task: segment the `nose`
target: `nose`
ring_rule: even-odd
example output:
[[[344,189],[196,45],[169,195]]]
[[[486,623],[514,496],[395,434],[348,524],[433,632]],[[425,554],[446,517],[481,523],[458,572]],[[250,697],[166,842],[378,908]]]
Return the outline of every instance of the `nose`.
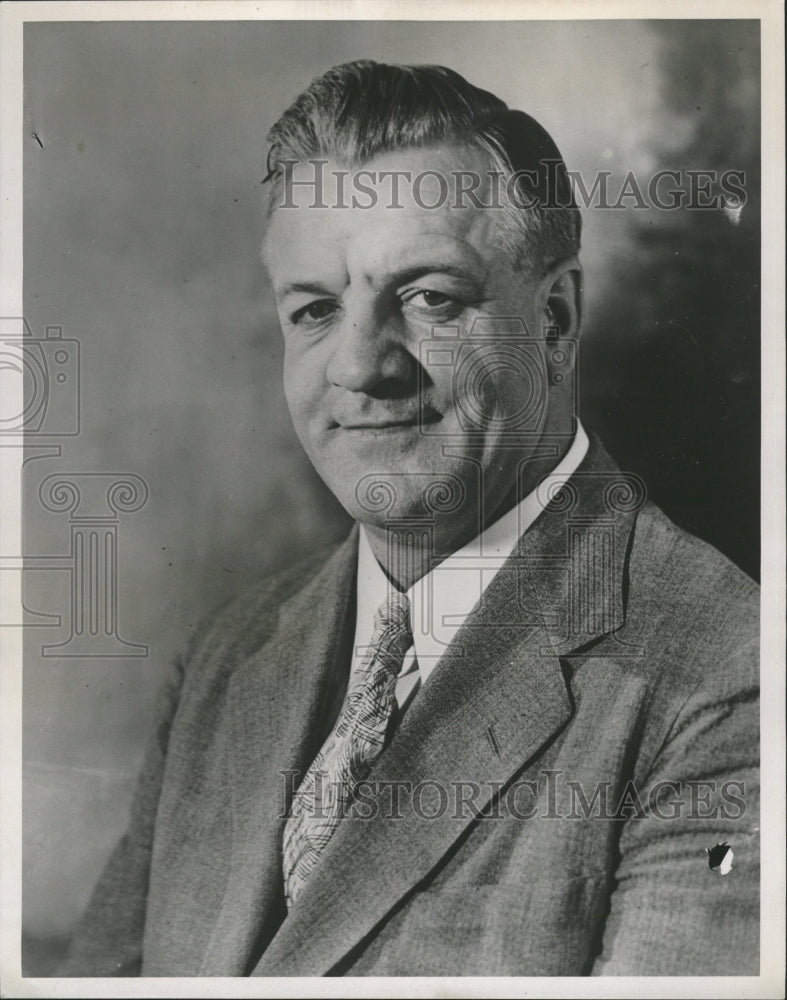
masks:
[[[415,380],[415,361],[404,346],[394,324],[381,321],[371,310],[348,310],[335,334],[335,349],[326,368],[326,377],[331,384],[350,392],[379,396],[400,396],[409,391]]]

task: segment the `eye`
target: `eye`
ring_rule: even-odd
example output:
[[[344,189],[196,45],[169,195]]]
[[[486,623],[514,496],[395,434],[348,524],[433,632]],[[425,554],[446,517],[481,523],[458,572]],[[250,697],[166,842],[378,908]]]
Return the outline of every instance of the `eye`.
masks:
[[[452,295],[432,289],[419,288],[406,293],[402,298],[403,308],[412,312],[428,317],[436,317],[441,319],[450,318],[457,315],[462,311],[464,304]]]
[[[406,301],[433,308],[443,306],[453,301],[450,295],[440,292],[427,289],[422,289],[412,294]]]
[[[290,319],[292,323],[306,323],[317,324],[323,321],[333,314],[338,308],[337,303],[329,299],[316,300],[297,310],[291,315]]]

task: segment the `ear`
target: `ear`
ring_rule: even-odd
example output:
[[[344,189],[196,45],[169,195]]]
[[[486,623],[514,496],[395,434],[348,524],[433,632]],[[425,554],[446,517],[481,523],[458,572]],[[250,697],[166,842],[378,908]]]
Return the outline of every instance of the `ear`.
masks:
[[[545,333],[550,328],[551,336],[555,335],[553,328],[557,328],[557,338],[578,340],[580,335],[584,316],[583,293],[583,273],[581,265],[575,256],[563,260],[552,266],[539,284],[537,295],[538,320],[542,323],[542,328]]]

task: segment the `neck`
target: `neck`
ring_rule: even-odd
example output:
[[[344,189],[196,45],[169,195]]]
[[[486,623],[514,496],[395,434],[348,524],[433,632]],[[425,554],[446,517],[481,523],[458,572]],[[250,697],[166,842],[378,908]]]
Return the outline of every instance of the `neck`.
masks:
[[[366,524],[365,528],[373,554],[388,578],[403,593],[436,566],[468,543],[515,506],[536,487],[543,477],[551,472],[562,459],[570,446],[568,442],[560,447],[558,454],[540,458],[534,458],[525,464],[518,479],[497,499],[485,497],[482,517],[479,498],[474,502],[469,499],[463,508],[443,517],[437,515],[420,530],[411,523],[404,527]]]

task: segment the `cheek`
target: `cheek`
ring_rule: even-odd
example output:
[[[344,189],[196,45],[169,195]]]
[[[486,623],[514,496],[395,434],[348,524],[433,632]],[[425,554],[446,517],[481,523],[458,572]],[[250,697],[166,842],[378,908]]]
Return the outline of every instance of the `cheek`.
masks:
[[[426,389],[426,398],[442,412],[446,414],[453,408],[458,391],[457,372],[457,366],[451,363],[429,364],[424,363],[428,355],[421,359],[422,368],[426,375],[424,382]]]
[[[308,417],[319,405],[325,383],[324,376],[318,359],[312,356],[311,352],[296,352],[292,348],[285,346],[283,370],[283,382],[285,397],[296,426]]]

